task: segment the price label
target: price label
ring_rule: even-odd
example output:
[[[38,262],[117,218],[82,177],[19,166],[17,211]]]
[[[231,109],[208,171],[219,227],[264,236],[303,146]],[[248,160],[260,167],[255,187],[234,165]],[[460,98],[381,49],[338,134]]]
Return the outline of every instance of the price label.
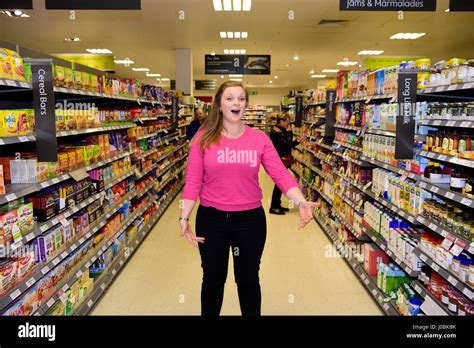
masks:
[[[94,303],[92,299],[88,301],[87,304],[87,305],[90,309]]]
[[[6,80],[6,82],[8,86],[17,87],[17,85],[15,81],[10,80]]]
[[[431,186],[431,191],[435,193],[438,193],[439,192],[439,188],[435,186],[433,186],[432,188]]]
[[[473,295],[472,291],[471,291],[467,288],[465,288],[462,292],[470,299],[474,298],[473,297]]]
[[[446,161],[448,157],[445,155],[440,155],[439,154],[438,159],[442,161]]]
[[[67,251],[65,251],[61,254],[61,258],[63,259],[66,258],[68,254]]]
[[[470,206],[472,205],[472,200],[468,198],[463,198],[461,201],[461,203],[465,205]]]
[[[103,282],[100,287],[102,289],[100,290],[105,290],[106,286],[106,284],[107,283]]]
[[[52,298],[47,302],[47,306],[48,308],[52,306],[55,302],[54,298]]]
[[[18,289],[17,289],[12,293],[10,295],[11,300],[13,300],[17,298],[17,297],[21,295],[21,291]]]
[[[377,295],[377,290],[376,289],[372,289],[371,293],[375,296]]]
[[[421,254],[420,257],[421,260],[425,262],[427,261],[427,256],[423,254]]]
[[[466,127],[464,128],[470,127],[471,123],[472,122],[467,121],[463,121],[463,123],[462,121],[460,127]]]
[[[465,243],[459,243],[463,241],[460,241],[458,238],[454,244],[452,248],[449,250],[451,254],[455,256],[459,256],[463,250],[464,249]]]
[[[431,266],[433,270],[436,270],[434,271],[438,272],[440,268],[437,264],[433,263]]]
[[[449,235],[443,240],[442,245],[446,250],[449,250],[452,246],[454,241],[454,237],[450,235]]]
[[[428,227],[432,230],[435,231],[437,230],[438,226],[433,223],[430,223]]]
[[[447,126],[451,127],[455,125],[455,121],[448,121],[447,124]]]
[[[451,192],[447,192],[445,195],[445,197],[450,199],[454,199],[455,195]]]
[[[47,266],[43,267],[41,270],[41,272],[44,276],[48,271],[49,273],[50,268]]]
[[[457,85],[451,85],[446,89],[449,91],[455,90],[457,87]]]
[[[56,257],[55,260],[54,258],[52,262],[55,267],[59,262],[59,261]]]
[[[115,276],[117,272],[116,269],[113,269],[112,271],[112,275]]]
[[[26,284],[28,288],[31,287],[35,282],[36,284],[36,279],[33,277],[29,279],[26,283]]]
[[[407,176],[408,175],[404,174],[400,177],[399,181],[400,179],[400,182],[405,182],[407,178]]]
[[[83,273],[82,272],[80,269],[76,274],[76,278],[77,278],[81,277]]]
[[[384,298],[380,295],[379,297],[378,295],[378,300],[380,303],[384,302]]]
[[[449,276],[448,278],[448,282],[449,282],[455,286],[457,286],[458,283],[457,278],[456,280],[453,276]]]

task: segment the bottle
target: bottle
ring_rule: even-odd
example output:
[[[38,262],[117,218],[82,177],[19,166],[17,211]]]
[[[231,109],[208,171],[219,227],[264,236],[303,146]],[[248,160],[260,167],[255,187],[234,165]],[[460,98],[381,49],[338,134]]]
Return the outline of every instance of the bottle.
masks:
[[[441,139],[441,149],[439,152],[446,154],[448,153],[449,145],[450,133],[446,132],[448,133],[443,133],[443,135]]]
[[[466,181],[466,184],[463,190],[463,195],[464,195],[472,199],[473,197],[474,199],[473,185],[474,187],[474,180],[473,176],[469,176]]]
[[[454,133],[450,134],[449,139],[448,152],[450,155],[457,156],[458,146],[458,135],[456,131]]]
[[[451,173],[450,188],[453,191],[458,192],[462,192],[466,184],[467,179],[465,175],[459,170],[457,169],[453,169]]]
[[[466,132],[464,131],[459,138],[457,150],[459,154],[460,153],[466,151],[471,151],[472,148],[471,139],[470,135]]]
[[[441,180],[443,176],[443,171],[441,168],[439,163],[435,162],[434,164],[433,162],[433,167],[431,170],[429,179],[431,180],[429,181],[440,180]]]
[[[426,167],[424,172],[423,174],[425,178],[430,179],[430,174],[434,166],[432,165],[435,163],[430,161]]]
[[[434,142],[433,146],[432,151],[437,152],[439,152],[439,149],[441,145],[441,141],[444,133],[443,131],[438,131],[435,136],[434,138]]]

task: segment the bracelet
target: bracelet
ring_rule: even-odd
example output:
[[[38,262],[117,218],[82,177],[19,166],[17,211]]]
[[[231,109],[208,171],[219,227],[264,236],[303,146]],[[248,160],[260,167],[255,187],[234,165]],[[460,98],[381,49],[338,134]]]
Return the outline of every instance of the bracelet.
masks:
[[[179,221],[184,220],[185,221],[189,221],[189,218],[184,218],[180,217],[179,220]]]

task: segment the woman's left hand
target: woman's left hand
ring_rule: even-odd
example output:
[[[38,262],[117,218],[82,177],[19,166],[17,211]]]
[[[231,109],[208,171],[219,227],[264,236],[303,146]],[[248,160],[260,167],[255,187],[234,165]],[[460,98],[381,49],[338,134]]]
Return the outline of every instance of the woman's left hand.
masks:
[[[315,202],[304,202],[299,205],[299,212],[300,220],[299,229],[301,229],[305,227],[313,218],[313,213],[312,209],[315,207],[319,207],[321,203]]]

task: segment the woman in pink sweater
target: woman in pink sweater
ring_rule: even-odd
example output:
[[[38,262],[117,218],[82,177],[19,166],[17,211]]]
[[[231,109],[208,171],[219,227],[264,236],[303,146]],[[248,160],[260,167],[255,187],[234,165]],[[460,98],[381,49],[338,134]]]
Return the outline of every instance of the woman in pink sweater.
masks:
[[[259,281],[259,268],[266,237],[266,219],[262,204],[262,191],[259,185],[258,176],[260,164],[284,194],[298,206],[300,218],[299,228],[302,228],[313,219],[312,208],[317,204],[306,201],[297,183],[284,166],[270,139],[263,132],[244,125],[241,120],[248,101],[248,93],[241,83],[225,82],[216,93],[211,112],[192,141],[189,155],[180,221],[181,233],[195,247],[199,246],[203,271],[203,278],[201,294],[201,310],[203,316],[216,316],[220,314],[228,268],[229,249],[231,248],[234,260],[234,271],[242,315],[258,316],[261,311],[261,293]],[[200,200],[196,218],[196,236],[192,231],[188,220],[199,196]]]

